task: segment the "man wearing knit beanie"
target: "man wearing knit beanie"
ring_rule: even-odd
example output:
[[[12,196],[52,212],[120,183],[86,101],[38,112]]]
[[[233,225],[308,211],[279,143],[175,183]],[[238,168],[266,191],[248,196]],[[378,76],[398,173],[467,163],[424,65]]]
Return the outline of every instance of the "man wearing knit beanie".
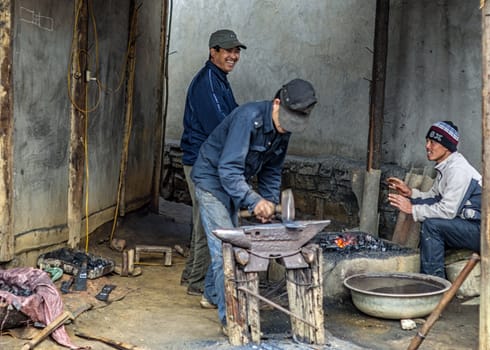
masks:
[[[435,161],[436,177],[430,190],[426,192],[411,188],[400,179],[392,177],[388,178],[389,187],[398,192],[387,196],[390,204],[404,213],[412,215],[414,221],[421,222],[420,241],[420,252],[421,272],[445,278],[444,260],[446,247],[456,249],[469,249],[479,253],[480,249],[480,234],[482,178],[480,174],[465,158],[457,149],[459,141],[459,132],[457,126],[450,121],[440,121],[433,124],[429,129],[426,135],[426,143],[425,147],[428,160]]]

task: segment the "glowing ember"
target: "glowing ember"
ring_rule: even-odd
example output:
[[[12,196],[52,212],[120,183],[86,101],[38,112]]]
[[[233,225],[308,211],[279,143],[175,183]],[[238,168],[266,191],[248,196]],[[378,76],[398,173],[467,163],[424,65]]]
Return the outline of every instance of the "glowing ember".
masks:
[[[343,237],[341,236],[336,238],[334,241],[337,246],[338,247],[343,249],[351,245],[355,245],[357,243],[356,239],[352,236],[348,235],[349,236]]]
[[[327,250],[341,251],[346,253],[354,251],[375,251],[400,250],[402,248],[390,243],[390,242],[373,236],[367,233],[358,231],[350,231],[348,232],[324,232],[317,235],[315,239],[316,243],[319,244],[322,249]]]

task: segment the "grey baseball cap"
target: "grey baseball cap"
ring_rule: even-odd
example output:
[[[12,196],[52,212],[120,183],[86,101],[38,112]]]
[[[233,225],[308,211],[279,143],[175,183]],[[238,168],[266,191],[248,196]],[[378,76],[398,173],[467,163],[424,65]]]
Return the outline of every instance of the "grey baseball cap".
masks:
[[[209,48],[218,46],[225,49],[230,49],[235,47],[239,47],[244,49],[248,48],[239,41],[236,34],[231,30],[227,29],[223,29],[215,32],[211,34],[209,41]]]
[[[278,94],[281,101],[279,119],[281,127],[290,132],[298,132],[302,131],[306,128],[310,113],[317,102],[314,88],[311,83],[302,79],[294,79],[282,86]]]

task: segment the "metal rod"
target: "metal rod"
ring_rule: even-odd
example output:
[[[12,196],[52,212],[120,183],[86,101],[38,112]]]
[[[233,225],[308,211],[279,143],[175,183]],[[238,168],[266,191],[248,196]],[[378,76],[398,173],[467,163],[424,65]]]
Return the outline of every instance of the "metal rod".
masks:
[[[318,330],[318,328],[313,324],[301,317],[284,308],[268,299],[244,287],[238,287],[237,289],[253,296],[254,296],[270,305],[279,310],[303,322],[312,327],[316,330]]]
[[[442,312],[447,305],[452,299],[460,287],[474,267],[479,260],[480,262],[480,257],[477,253],[473,253],[470,259],[467,263],[463,269],[459,274],[454,282],[447,292],[445,293],[435,309],[434,309],[421,329],[412,340],[407,349],[408,350],[414,350],[418,349],[423,340],[425,339],[429,331],[435,323],[439,318]]]
[[[384,121],[384,112],[385,90],[386,72],[388,48],[389,18],[390,0],[376,0],[375,30],[374,35],[374,48],[372,74],[372,79],[370,88],[369,121],[368,146],[367,163],[367,171],[374,169],[380,169],[381,165],[382,151],[382,133]]]

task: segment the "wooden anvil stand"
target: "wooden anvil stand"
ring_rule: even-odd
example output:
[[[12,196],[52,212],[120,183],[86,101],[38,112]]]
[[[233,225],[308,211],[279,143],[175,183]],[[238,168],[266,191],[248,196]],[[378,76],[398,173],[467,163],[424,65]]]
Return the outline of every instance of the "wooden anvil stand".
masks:
[[[293,337],[300,342],[320,345],[325,343],[323,303],[322,264],[322,250],[318,245],[312,244],[301,248],[301,254],[308,267],[291,269],[286,268],[286,278],[289,307],[289,311],[259,295],[259,272],[245,272],[243,254],[248,254],[244,249],[235,247],[229,243],[223,243],[224,274],[225,280],[225,295],[227,311],[227,330],[230,344],[235,346],[247,344],[251,342],[259,344],[261,339],[259,301],[261,300],[290,315]],[[283,259],[278,259],[279,263]]]

